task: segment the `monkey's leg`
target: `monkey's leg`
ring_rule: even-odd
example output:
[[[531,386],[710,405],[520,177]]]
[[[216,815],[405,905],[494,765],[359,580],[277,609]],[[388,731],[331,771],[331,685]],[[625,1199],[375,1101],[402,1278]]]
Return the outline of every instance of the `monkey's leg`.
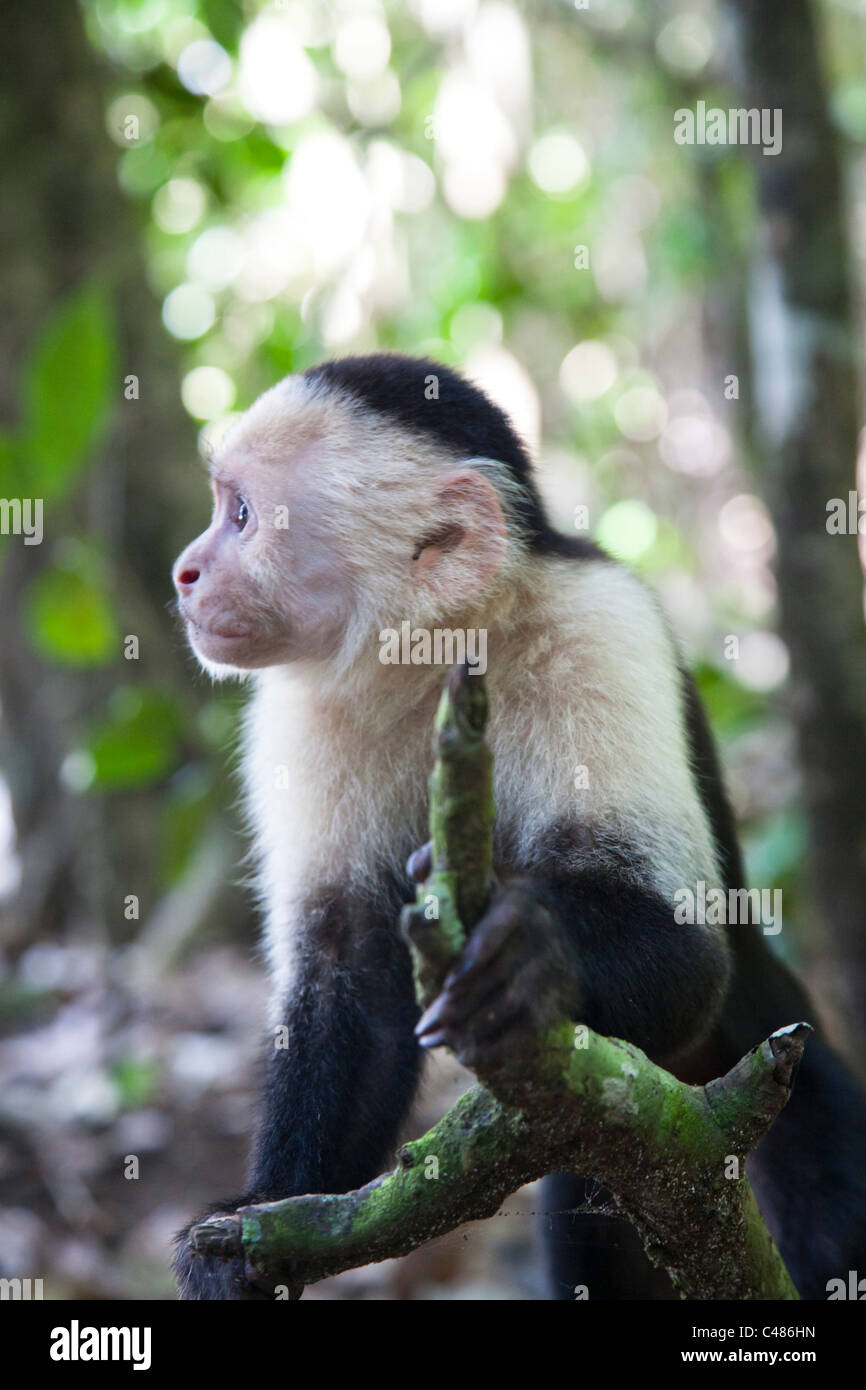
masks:
[[[286,1030],[279,1030],[267,1058],[261,1114],[244,1198],[211,1209],[223,1211],[256,1202],[309,1193],[349,1191],[374,1178],[385,1166],[417,1086],[420,1052],[412,1033],[417,1016],[408,950],[398,936],[395,912],[366,912],[333,894],[305,914],[302,943],[285,1014]],[[175,1265],[182,1297],[194,1299],[237,1299],[262,1297],[262,1291],[248,1281],[241,1263],[194,1256],[183,1234]]]

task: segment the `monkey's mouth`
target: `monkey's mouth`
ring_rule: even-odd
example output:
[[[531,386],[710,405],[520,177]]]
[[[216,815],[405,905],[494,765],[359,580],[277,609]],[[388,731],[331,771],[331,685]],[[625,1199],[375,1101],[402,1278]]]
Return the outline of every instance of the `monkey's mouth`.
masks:
[[[193,635],[205,638],[215,638],[226,641],[247,639],[250,635],[250,629],[246,627],[223,627],[215,625],[210,626],[198,620],[184,615],[184,620]]]

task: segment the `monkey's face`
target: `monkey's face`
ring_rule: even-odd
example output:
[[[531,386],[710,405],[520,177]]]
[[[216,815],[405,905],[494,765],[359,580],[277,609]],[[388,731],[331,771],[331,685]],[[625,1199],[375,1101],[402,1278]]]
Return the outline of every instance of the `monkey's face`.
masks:
[[[215,505],[209,528],[190,544],[175,563],[173,577],[190,642],[201,663],[215,676],[299,661],[323,661],[341,655],[344,664],[366,652],[378,662],[381,628],[397,629],[406,618],[425,625],[449,625],[482,605],[507,551],[505,523],[495,489],[477,470],[442,456],[435,446],[389,427],[378,417],[361,415],[343,400],[313,394],[299,378],[288,378],[254,404],[223,443],[210,472]]]
[[[214,467],[211,477],[214,505],[210,526],[184,550],[174,565],[173,577],[190,644],[203,666],[216,676],[232,671],[248,671],[302,659],[320,659],[338,649],[345,632],[350,603],[350,585],[328,536],[314,490],[285,461],[275,467],[265,458],[255,458],[254,448],[237,446]]]

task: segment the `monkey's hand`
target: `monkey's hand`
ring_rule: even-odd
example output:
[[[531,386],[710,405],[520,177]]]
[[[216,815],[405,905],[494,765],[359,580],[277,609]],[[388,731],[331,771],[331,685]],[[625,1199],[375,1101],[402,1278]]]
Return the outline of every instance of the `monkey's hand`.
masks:
[[[466,1067],[503,1062],[516,1047],[523,1047],[557,1019],[576,1015],[579,999],[577,963],[563,928],[540,899],[531,880],[518,879],[494,885],[489,907],[470,934],[459,959],[444,981],[442,992],[421,1017],[415,1031],[424,1048],[447,1044]],[[424,849],[410,859],[409,870],[413,877],[423,865]]]

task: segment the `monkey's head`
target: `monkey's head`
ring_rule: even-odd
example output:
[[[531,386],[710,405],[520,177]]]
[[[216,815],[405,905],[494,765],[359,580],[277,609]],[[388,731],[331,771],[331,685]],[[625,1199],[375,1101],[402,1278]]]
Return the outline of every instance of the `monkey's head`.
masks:
[[[520,556],[547,527],[525,450],[506,417],[482,392],[442,365],[388,354],[332,361],[280,382],[253,405],[224,439],[209,468],[215,505],[209,527],[179,556],[172,573],[190,643],[203,666],[217,677],[295,661],[354,661],[365,649],[378,650],[378,632],[410,620],[414,626],[481,625],[509,589]]]

